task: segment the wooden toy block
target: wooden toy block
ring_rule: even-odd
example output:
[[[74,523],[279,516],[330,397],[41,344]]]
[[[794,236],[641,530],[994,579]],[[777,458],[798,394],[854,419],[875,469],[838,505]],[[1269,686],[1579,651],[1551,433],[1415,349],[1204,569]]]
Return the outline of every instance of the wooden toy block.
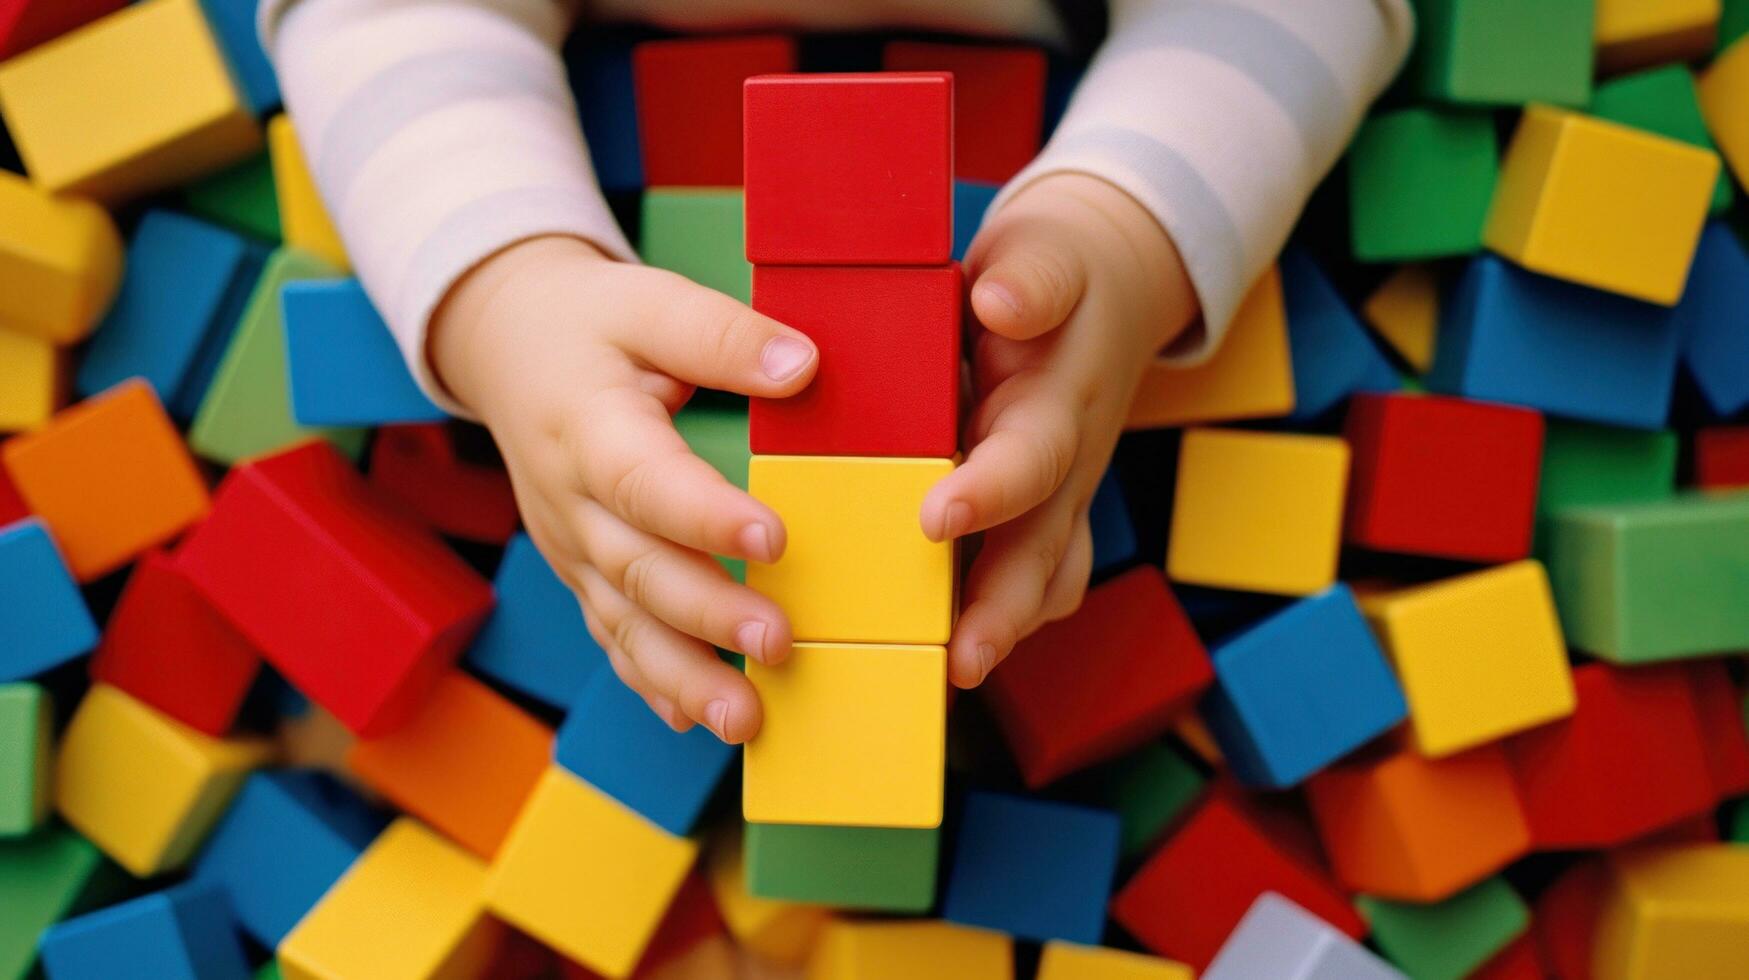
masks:
[[[1698,430],[1694,442],[1695,484],[1704,489],[1724,489],[1749,488],[1749,426],[1716,426]]]
[[[357,279],[287,283],[281,292],[281,313],[286,342],[293,416],[301,426],[369,426],[443,421],[449,416],[424,395],[410,373],[394,339]]]
[[[1489,248],[1538,273],[1669,307],[1680,299],[1718,175],[1718,156],[1707,150],[1651,133],[1545,105],[1527,109],[1505,155],[1483,238]]]
[[[411,719],[387,735],[359,739],[347,754],[347,767],[369,787],[485,860],[496,854],[553,753],[553,731],[460,670],[443,675]]]
[[[950,457],[958,447],[962,285],[958,265],[918,268],[760,266],[753,273],[753,308],[807,334],[819,348],[821,369],[810,385],[797,395],[782,399],[753,399],[750,404],[750,445],[754,454],[854,456]]]
[[[753,270],[744,255],[743,195],[739,188],[654,188],[643,195],[639,238],[640,254],[648,265],[672,271],[745,303],[751,300]]]
[[[698,852],[697,842],[668,833],[562,769],[548,767],[492,865],[487,888],[487,905],[494,914],[565,955],[609,977],[624,977],[634,968]]]
[[[34,183],[51,191],[86,195],[108,202],[117,202],[176,185],[246,157],[260,146],[260,131],[233,84],[229,71],[197,0],[146,0],[114,12],[0,65],[0,107]]]
[[[82,199],[52,195],[14,174],[0,171],[0,327],[65,346],[86,338],[111,302],[122,274],[122,243],[113,221],[100,206]]]
[[[1470,980],[1546,980],[1547,975],[1535,943],[1527,933],[1509,943],[1499,952],[1472,973]]]
[[[122,891],[125,874],[107,862],[94,844],[64,826],[51,825],[36,834],[13,840],[0,840],[0,906],[8,912],[0,918],[0,977],[21,980],[34,975],[40,935],[56,922],[110,902]]]
[[[645,184],[639,127],[638,95],[632,64],[633,45],[622,38],[594,31],[572,33],[562,51],[572,92],[575,97],[597,181],[607,193],[639,191]]]
[[[1329,587],[1335,578],[1343,499],[1350,454],[1343,440],[1329,437],[1213,429],[1190,429],[1182,439],[1166,564],[1168,577],[1183,583],[1285,595],[1312,595]],[[1278,491],[1287,485],[1297,492],[1285,496]]]
[[[350,269],[350,262],[343,243],[312,176],[290,117],[280,114],[267,123],[267,141],[283,240],[286,246],[304,251],[342,270]]]
[[[1551,419],[1547,421],[1537,505],[1538,521],[1537,540],[1546,544],[1550,515],[1568,507],[1670,498],[1675,490],[1678,443],[1674,431],[1646,432]],[[1538,544],[1539,553],[1547,551],[1543,544]]]
[[[576,596],[560,581],[525,533],[512,538],[493,580],[498,603],[466,655],[467,666],[520,693],[553,707],[568,709],[595,676],[606,672],[606,658],[588,635]]]
[[[280,242],[282,232],[270,155],[263,151],[237,164],[188,184],[182,188],[182,202],[193,215],[269,242]]]
[[[1118,856],[1120,828],[1118,816],[1110,811],[987,792],[972,792],[967,795],[945,892],[942,918],[964,925],[994,930],[1040,942],[1056,939],[1095,945],[1102,934]]]
[[[49,671],[89,651],[99,641],[98,629],[75,582],[72,578],[51,535],[42,520],[31,518],[0,528],[0,626],[0,681],[20,680]]]
[[[756,265],[940,265],[949,261],[952,241],[952,77],[941,73],[877,73],[763,77],[748,80],[744,93],[747,258]]]
[[[1585,104],[1591,92],[1594,20],[1592,0],[1548,0],[1530,5],[1509,0],[1415,0],[1418,40],[1405,75],[1417,94],[1444,102],[1488,106],[1515,106],[1534,101],[1576,106]]]
[[[1743,713],[1744,697],[1735,684],[1724,662],[1720,660],[1705,660],[1689,665],[1688,672],[1698,721],[1715,794],[1721,799],[1739,796],[1749,792],[1749,728]]]
[[[963,261],[1000,189],[999,185],[963,180],[955,180],[953,190],[953,213],[952,220],[953,242],[950,256],[952,261]]]
[[[1626,851],[1609,856],[1610,883],[1597,926],[1594,963],[1598,980],[1676,980],[1680,978],[1739,976],[1749,967],[1749,853],[1742,846],[1710,845]]]
[[[0,683],[0,839],[22,837],[37,829],[47,817],[50,802],[52,734],[52,699],[42,687],[29,683]]]
[[[483,976],[506,932],[485,910],[486,868],[477,858],[443,839],[413,819],[403,817],[390,824],[277,946],[278,962],[284,980],[327,980],[338,977],[370,977],[382,980],[416,980],[427,977],[468,978]]]
[[[787,530],[787,548],[778,562],[749,564],[746,584],[772,598],[787,614],[796,640],[942,645],[948,639],[955,607],[954,544],[930,541],[923,535],[918,516],[927,491],[954,468],[953,460],[755,455],[750,462],[748,492],[777,512]]]
[[[1366,299],[1361,311],[1364,319],[1416,372],[1424,373],[1431,369],[1438,326],[1440,285],[1436,273],[1428,265],[1404,265],[1394,272]]]
[[[747,488],[751,453],[749,449],[749,407],[744,400],[713,396],[708,393],[698,393],[674,417],[674,425],[691,450],[720,473],[733,485],[743,490]],[[737,582],[745,582],[745,561],[716,555],[717,560]]]
[[[724,924],[710,889],[703,876],[695,870],[686,876],[632,974],[633,980],[661,980],[665,978],[710,977],[734,968],[726,961],[711,961],[708,969],[695,965],[690,958],[724,941]],[[560,976],[568,980],[600,980],[601,975],[582,964],[555,956],[545,947],[519,933],[512,935],[534,947],[550,961],[556,960]],[[538,968],[527,972],[528,980],[549,977],[551,972]]]
[[[1530,919],[1529,908],[1503,879],[1493,877],[1447,899],[1431,904],[1405,903],[1361,895],[1356,902],[1371,927],[1373,940],[1386,958],[1410,977],[1463,979],[1527,930]]]
[[[372,488],[406,512],[442,534],[470,541],[502,545],[512,539],[520,524],[513,488],[500,460],[484,461],[466,457],[458,437],[468,431],[453,424],[388,425],[378,430],[372,444],[369,477]]]
[[[746,892],[757,897],[849,909],[918,914],[927,912],[934,903],[940,844],[940,829],[792,825],[747,823],[744,842]]]
[[[1709,150],[1716,150],[1700,108],[1698,87],[1693,72],[1684,65],[1670,65],[1611,80],[1598,86],[1588,110],[1591,114],[1603,119],[1661,135]],[[1715,214],[1728,210],[1735,196],[1728,173],[1721,172],[1715,183],[1709,210]]]
[[[1210,359],[1191,368],[1158,359],[1146,367],[1125,426],[1130,429],[1159,428],[1195,423],[1281,416],[1293,411],[1295,403],[1294,375],[1288,340],[1288,326],[1279,273],[1272,267],[1257,280],[1236,312],[1223,342]]]
[[[1739,368],[1749,357],[1749,305],[1749,260],[1749,249],[1723,222],[1713,222],[1705,229],[1690,276],[1688,291],[1675,313],[1682,339],[1683,361],[1708,405],[1720,416],[1727,417],[1749,408],[1749,376]]]
[[[1047,64],[1044,52],[1036,47],[971,45],[902,41],[892,41],[883,48],[882,67],[885,71],[951,73],[954,87],[954,171],[957,178],[1000,185],[1017,175],[1036,155],[1041,145]]]
[[[1437,396],[1360,394],[1349,403],[1343,434],[1351,449],[1352,462],[1344,524],[1346,542],[1375,550],[1485,562],[1503,562],[1527,556],[1531,546],[1545,426],[1541,414],[1522,408]]]
[[[1212,653],[1216,682],[1202,701],[1201,712],[1237,778],[1249,784],[1274,789],[1287,789],[1401,722],[1407,711],[1402,692],[1347,586],[1342,585],[1298,602],[1217,645]]]
[[[281,101],[276,74],[258,38],[255,21],[256,5],[246,0],[202,0],[202,8],[240,90],[253,114],[261,115],[275,108]]]
[[[266,743],[255,740],[216,740],[157,712],[116,689],[100,684],[93,686],[76,709],[62,739],[54,771],[55,806],[60,815],[136,877],[147,877],[181,867],[193,856],[251,769],[263,764],[271,754]]]
[[[1035,980],[1194,980],[1195,973],[1187,965],[1143,954],[1103,947],[1082,945],[1060,941],[1051,941],[1044,944]]]
[[[816,905],[755,896],[748,889],[743,847],[738,837],[727,837],[711,849],[707,870],[707,880],[726,927],[736,943],[766,961],[782,966],[796,967],[803,963],[815,947],[822,928],[832,919],[826,909]]]
[[[553,744],[552,761],[675,836],[690,833],[726,770],[735,759],[736,750],[701,726],[678,734],[652,712],[642,697],[625,686],[611,671],[597,670],[571,706]]]
[[[1613,72],[1661,63],[1698,60],[1711,54],[1714,48],[1721,9],[1720,0],[1596,0],[1595,36],[1599,70]]]
[[[1722,53],[1744,35],[1749,34],[1749,4],[1742,0],[1723,0],[1715,45],[1715,53]]]
[[[1362,607],[1384,645],[1404,690],[1416,749],[1425,755],[1439,758],[1573,713],[1574,691],[1561,630],[1544,567],[1534,561],[1521,561],[1370,599]]]
[[[1201,792],[1205,783],[1203,774],[1179,752],[1163,743],[1153,743],[1129,754],[1103,771],[1099,799],[1119,814],[1121,824],[1120,857],[1126,860],[1139,856],[1155,842],[1161,833]]]
[[[1283,251],[1280,262],[1294,379],[1295,404],[1291,419],[1309,421],[1321,418],[1349,396],[1361,391],[1395,391],[1401,384],[1395,371],[1326,276],[1306,252],[1297,246]]]
[[[1250,980],[1263,977],[1292,977],[1298,980],[1405,980],[1403,975],[1324,920],[1285,897],[1270,890],[1257,896],[1211,963],[1201,974],[1202,980]]]
[[[1700,79],[1699,90],[1701,109],[1709,130],[1721,154],[1740,184],[1749,183],[1749,121],[1742,108],[1749,99],[1749,45],[1738,41],[1723,50]]]
[[[1373,116],[1363,124],[1348,151],[1352,254],[1362,262],[1407,261],[1476,253],[1482,247],[1482,233],[1499,168],[1493,119],[1486,113],[1423,106],[1394,110]]]
[[[44,424],[63,402],[65,389],[62,353],[47,340],[0,328],[0,433],[35,429]]]
[[[208,883],[186,883],[50,926],[40,940],[41,960],[48,974],[58,980],[99,980],[120,976],[148,976],[177,980],[245,980],[249,972],[244,950],[232,927],[231,915],[223,889]]]
[[[491,587],[426,530],[387,510],[329,444],[317,441],[233,469],[220,486],[210,517],[185,540],[178,557],[182,568],[219,611],[301,692],[333,713],[355,733],[368,736],[386,735],[412,716],[491,610]]]
[[[1749,611],[1733,584],[1744,548],[1749,545],[1749,496],[1704,493],[1654,501],[1562,509],[1552,516],[1548,546],[1549,571],[1568,638],[1574,646],[1616,663],[1636,663],[1740,650],[1749,644]]]
[[[904,976],[913,980],[1010,980],[1014,971],[1012,941],[1001,934],[934,921],[857,922],[843,921],[828,924],[806,970],[808,980],[873,980]]]
[[[742,85],[750,77],[796,71],[796,45],[792,37],[759,35],[753,36],[649,41],[634,46],[631,59],[644,180],[649,187],[739,187],[743,182]]]
[[[8,59],[35,46],[113,12],[125,4],[127,0],[9,0],[0,6],[0,59]]]
[[[798,643],[789,659],[774,667],[748,661],[745,670],[765,709],[765,724],[744,752],[743,809],[747,822],[926,828],[941,824],[945,750],[946,654],[943,647]]]
[[[9,478],[5,476],[4,468],[0,466],[0,528],[32,516],[27,504],[19,497]]]
[[[1592,977],[1591,960],[1595,930],[1604,894],[1610,885],[1608,872],[1602,857],[1587,857],[1573,864],[1557,875],[1535,900],[1531,929],[1540,955],[1553,977]]]

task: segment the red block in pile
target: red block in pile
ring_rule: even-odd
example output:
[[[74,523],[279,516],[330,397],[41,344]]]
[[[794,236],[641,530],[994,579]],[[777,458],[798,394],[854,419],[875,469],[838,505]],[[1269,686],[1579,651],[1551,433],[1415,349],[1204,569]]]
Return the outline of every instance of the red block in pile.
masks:
[[[445,424],[386,426],[378,430],[371,454],[369,478],[371,486],[394,504],[422,520],[437,532],[466,540],[492,544],[505,544],[514,535],[520,520],[510,479],[501,466],[468,462],[457,453],[452,430]]]
[[[20,495],[3,468],[0,468],[0,527],[28,517],[32,513]]]
[[[945,71],[954,75],[954,129],[956,177],[967,180],[1001,184],[1013,177],[1037,154],[1042,136],[1047,64],[1042,50],[1029,47],[1004,47],[898,41],[886,45],[882,66],[889,71]]]
[[[386,734],[406,719],[461,651],[492,607],[491,586],[426,530],[390,510],[328,443],[317,441],[237,467],[222,482],[209,518],[189,536],[178,556],[180,565],[206,596],[293,685],[359,735]]]
[[[653,187],[734,187],[742,184],[742,84],[750,76],[795,71],[796,51],[793,39],[777,35],[649,41],[635,46],[632,56],[635,98],[646,184]]]
[[[1543,980],[1546,976],[1534,942],[1529,936],[1520,936],[1491,958],[1469,976],[1469,980]]]
[[[1566,869],[1535,899],[1530,931],[1541,953],[1542,961],[1557,978],[1582,980],[1591,976],[1590,966],[1596,922],[1609,882],[1608,870],[1600,859],[1589,858]]]
[[[1343,434],[1353,453],[1344,535],[1349,543],[1382,551],[1486,562],[1503,562],[1525,557],[1530,551],[1545,425],[1539,413],[1521,408],[1439,396],[1361,394],[1351,401]]]
[[[1021,643],[991,675],[982,688],[1028,784],[1035,789],[1069,773],[1119,754],[1167,731],[1174,717],[1212,681],[1212,669],[1206,651],[1158,568],[1141,565],[1091,590],[1075,615],[1047,625]]]
[[[750,403],[749,438],[752,452],[762,454],[924,457],[951,457],[957,449],[959,420],[961,275],[957,264],[935,267],[838,267],[762,266],[754,268],[752,302],[754,308],[809,335],[819,347],[821,368],[811,385],[795,397],[776,400],[755,399]]]
[[[259,655],[249,642],[211,606],[169,554],[154,550],[137,563],[112,614],[90,667],[92,679],[118,688],[187,725],[213,736],[226,735],[260,669]]]
[[[0,0],[0,59],[6,59],[125,6],[128,0]]]
[[[1735,685],[1725,664],[1718,660],[1702,660],[1688,665],[1697,715],[1715,795],[1721,798],[1749,794],[1749,733],[1745,729],[1742,694]]]
[[[1695,478],[1698,486],[1709,489],[1728,489],[1749,487],[1749,426],[1720,426],[1701,429],[1696,433],[1694,446]]]

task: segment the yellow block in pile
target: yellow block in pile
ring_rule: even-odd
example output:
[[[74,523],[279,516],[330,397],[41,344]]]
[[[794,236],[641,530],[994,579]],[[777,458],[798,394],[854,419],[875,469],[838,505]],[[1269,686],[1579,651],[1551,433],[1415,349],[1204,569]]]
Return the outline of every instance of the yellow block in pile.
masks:
[[[0,170],[0,327],[66,345],[79,341],[89,333],[112,300],[121,274],[123,247],[118,233],[106,210],[86,200],[52,196],[18,176]]]
[[[116,689],[99,683],[91,688],[75,712],[64,735],[53,774],[55,805],[62,817],[134,876],[146,877],[179,867],[194,854],[252,768],[265,763],[271,753],[264,742],[215,739],[171,719]]]
[[[487,889],[487,906],[494,914],[565,955],[610,978],[630,975],[698,853],[696,841],[670,834],[582,780],[555,766],[545,771],[491,866]]]
[[[838,921],[828,926],[809,963],[806,980],[1012,980],[1014,968],[1011,938],[1003,934],[933,921],[856,922]]]
[[[1148,955],[1100,947],[1087,946],[1052,940],[1044,945],[1036,980],[1195,980],[1194,970],[1184,964]]]
[[[1526,560],[1401,591],[1363,597],[1360,604],[1391,658],[1408,704],[1412,734],[1420,753],[1439,758],[1571,714],[1576,702],[1566,650],[1545,571],[1539,562]]]
[[[1272,267],[1252,286],[1215,354],[1203,364],[1191,368],[1158,359],[1147,367],[1131,407],[1126,427],[1132,429],[1171,427],[1195,423],[1281,416],[1292,412],[1295,396],[1285,308],[1279,271]]]
[[[1598,920],[1592,962],[1596,980],[1689,980],[1749,976],[1749,847],[1739,844],[1709,843],[1616,852],[1609,858],[1612,880]]]
[[[1340,438],[1216,429],[1194,429],[1186,432],[1182,441],[1166,568],[1171,579],[1191,584],[1286,595],[1311,595],[1334,583],[1349,460],[1348,446]]]
[[[746,673],[764,705],[765,721],[758,735],[745,746],[743,808],[748,822],[925,828],[941,824],[945,759],[946,655],[944,647],[797,643],[788,659],[774,667],[747,661]]]
[[[291,120],[283,114],[272,119],[267,125],[267,138],[284,243],[318,256],[343,269],[350,269],[350,262],[342,242],[311,175]]]
[[[726,928],[739,946],[774,964],[789,966],[799,966],[812,950],[821,929],[830,919],[829,911],[819,906],[754,896],[747,890],[742,846],[739,834],[726,835],[710,852],[707,881]]]
[[[1694,60],[1711,54],[1722,9],[1720,0],[1595,0],[1595,35],[1598,63],[1603,70],[1612,72],[1670,62]]]
[[[81,193],[112,202],[173,186],[245,158],[260,146],[260,131],[237,89],[197,0],[142,0],[0,65],[0,108],[33,181],[51,190]]]
[[[1711,151],[1615,123],[1543,105],[1531,105],[1525,112],[1503,161],[1484,234],[1485,245],[1534,272],[1668,306],[1679,301],[1718,177],[1719,161]]]
[[[1699,83],[1699,96],[1704,117],[1710,133],[1740,184],[1749,185],[1749,35],[1735,42],[1714,61]]]
[[[46,423],[60,404],[64,386],[60,352],[46,339],[0,329],[0,433],[35,429]]]
[[[796,640],[877,643],[942,644],[949,638],[955,601],[954,551],[951,542],[931,543],[922,532],[919,517],[923,498],[933,485],[952,471],[954,463],[947,459],[887,458],[755,455],[749,463],[749,493],[772,508],[785,522],[788,543],[785,553],[775,564],[747,563],[746,584],[773,599],[788,615]]]
[[[374,980],[423,980],[429,978],[483,977],[505,933],[502,926],[485,914],[483,892],[487,873],[482,861],[409,817],[391,823],[281,942],[276,955],[284,980],[343,980],[368,977]]]
[[[1362,314],[1369,325],[1418,372],[1425,372],[1432,366],[1439,313],[1439,283],[1431,268],[1423,265],[1405,265],[1390,276],[1368,297],[1362,307]]]

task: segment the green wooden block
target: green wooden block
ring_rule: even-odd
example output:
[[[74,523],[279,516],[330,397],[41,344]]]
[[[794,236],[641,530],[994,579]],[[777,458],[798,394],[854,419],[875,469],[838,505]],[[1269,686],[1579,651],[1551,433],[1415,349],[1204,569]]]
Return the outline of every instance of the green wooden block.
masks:
[[[750,454],[748,436],[748,412],[746,399],[715,392],[700,391],[674,418],[675,426],[694,453],[718,470],[730,483],[743,490],[747,489]],[[718,560],[739,583],[745,580],[745,561],[718,556]]]
[[[1718,27],[1717,51],[1722,52],[1737,40],[1749,34],[1749,0],[1723,0],[1721,15]]]
[[[1356,904],[1372,929],[1372,937],[1386,958],[1413,980],[1461,980],[1527,930],[1530,919],[1526,903],[1501,879],[1494,877],[1441,902],[1430,904],[1403,903],[1366,896],[1357,897]]]
[[[20,837],[32,832],[46,819],[50,800],[50,762],[52,703],[47,693],[35,683],[21,682],[0,685],[0,838]]]
[[[283,237],[270,157],[264,152],[255,157],[186,186],[183,191],[183,201],[192,214],[275,243]]]
[[[852,909],[918,913],[927,911],[934,902],[939,850],[939,829],[752,824],[746,825],[744,847],[747,889],[753,896]]]
[[[61,920],[96,908],[122,895],[128,879],[116,866],[108,862],[94,844],[64,826],[52,826],[28,837],[0,842],[0,980],[18,980],[33,975],[39,935],[49,926]]]
[[[1487,113],[1424,107],[1381,113],[1363,124],[1348,154],[1353,257],[1364,262],[1409,261],[1478,253],[1498,171],[1497,144],[1493,121]]]
[[[341,272],[319,258],[288,248],[279,248],[269,257],[191,426],[188,441],[193,451],[210,460],[230,466],[241,459],[269,453],[313,437],[325,437],[344,453],[355,458],[362,450],[367,433],[365,429],[305,427],[295,422],[291,406],[287,356],[279,292],[287,282],[341,277]]]
[[[1598,86],[1589,109],[1593,115],[1717,152],[1700,109],[1694,76],[1685,65],[1670,65],[1614,79]],[[1734,198],[1730,175],[1722,170],[1715,188],[1711,211],[1716,214],[1727,211]]]
[[[1203,775],[1179,753],[1163,743],[1153,743],[1104,767],[1102,794],[1105,805],[1118,812],[1121,820],[1121,855],[1126,858],[1137,856],[1147,849],[1160,833],[1200,792],[1205,782]]]
[[[1567,508],[1553,513],[1546,550],[1549,577],[1568,644],[1616,663],[1642,663],[1749,649],[1749,504],[1749,493],[1709,495],[1688,494],[1661,501]]]
[[[276,958],[265,963],[254,973],[253,980],[282,980],[282,974]]]
[[[1675,491],[1679,439],[1672,431],[1650,432],[1555,419],[1547,419],[1537,509],[1537,553],[1543,555],[1550,515],[1558,509],[1578,506],[1659,500],[1671,497]]]
[[[1583,107],[1590,96],[1594,48],[1594,10],[1592,0],[1412,0],[1418,20],[1416,45],[1406,72],[1414,90],[1422,96],[1451,103],[1490,106],[1514,106],[1536,101],[1574,107]]]
[[[743,204],[741,189],[665,189],[648,190],[643,198],[641,228],[641,255],[649,265],[673,271],[745,303],[750,302],[752,267],[745,258]]]

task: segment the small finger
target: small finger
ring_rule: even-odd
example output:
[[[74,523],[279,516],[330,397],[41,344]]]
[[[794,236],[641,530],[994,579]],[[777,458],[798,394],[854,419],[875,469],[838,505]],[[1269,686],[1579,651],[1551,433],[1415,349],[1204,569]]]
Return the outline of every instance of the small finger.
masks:
[[[658,693],[635,664],[619,647],[586,602],[582,602],[586,627],[603,651],[609,665],[621,683],[643,699],[655,715],[677,732],[684,732],[692,727],[692,723],[671,699]]]
[[[1070,316],[1086,289],[1087,271],[1082,255],[1069,244],[1071,240],[1046,219],[1018,214],[1010,220],[995,222],[973,253],[975,277],[971,291],[971,306],[979,322],[989,331],[1015,339],[1030,339],[1057,328]]]
[[[1093,566],[1093,542],[1088,518],[1084,514],[1076,520],[1068,548],[1060,565],[1046,586],[1040,617],[1047,622],[1060,620],[1072,615],[1079,609],[1085,597]]]
[[[949,680],[960,688],[976,687],[1038,623],[1046,587],[1058,568],[1067,547],[1067,531],[1052,532],[1053,516],[1042,514],[1012,523],[986,536],[984,549],[973,564],[966,585],[967,604],[954,630],[949,649]]]
[[[649,294],[661,304],[621,341],[627,350],[657,370],[696,385],[758,397],[775,398],[794,394],[810,383],[819,361],[817,348],[807,336],[722,293],[698,285],[678,276],[663,273],[671,282],[653,283]]]
[[[1066,402],[1038,386],[1035,396],[1019,398],[1006,405],[991,425],[988,434],[973,447],[964,464],[933,486],[922,504],[920,519],[924,533],[934,541],[948,540],[1004,523],[1025,514],[1054,493],[1067,476],[1075,457],[1077,436],[1076,422]]]

